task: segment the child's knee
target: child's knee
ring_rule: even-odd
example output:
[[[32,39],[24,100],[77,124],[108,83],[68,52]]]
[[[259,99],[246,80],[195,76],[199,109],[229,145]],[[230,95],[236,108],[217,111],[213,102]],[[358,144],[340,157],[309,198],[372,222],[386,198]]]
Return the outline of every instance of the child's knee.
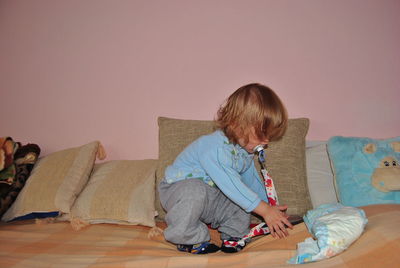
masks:
[[[171,210],[173,206],[174,207],[179,204],[183,204],[187,208],[196,206],[194,207],[202,206],[206,200],[207,196],[207,192],[205,188],[206,185],[201,180],[195,179],[188,179],[182,181],[176,182],[173,188],[172,192],[169,193],[169,197],[165,203],[165,207],[167,211]]]
[[[204,201],[206,197],[207,193],[205,187],[206,185],[201,180],[197,179],[187,179],[180,182],[178,182],[182,184],[177,188],[176,194],[180,196],[181,199],[197,201],[198,202]]]

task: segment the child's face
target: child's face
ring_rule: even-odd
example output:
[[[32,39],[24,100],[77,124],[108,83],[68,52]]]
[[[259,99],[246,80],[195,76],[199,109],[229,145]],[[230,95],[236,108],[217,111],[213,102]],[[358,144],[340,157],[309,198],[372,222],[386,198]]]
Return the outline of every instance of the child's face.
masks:
[[[255,130],[252,126],[249,136],[249,140],[247,144],[245,144],[244,140],[245,140],[244,138],[240,138],[238,141],[240,146],[245,149],[248,153],[253,153],[254,148],[258,145],[266,146],[269,142],[269,139],[261,140],[255,135]]]

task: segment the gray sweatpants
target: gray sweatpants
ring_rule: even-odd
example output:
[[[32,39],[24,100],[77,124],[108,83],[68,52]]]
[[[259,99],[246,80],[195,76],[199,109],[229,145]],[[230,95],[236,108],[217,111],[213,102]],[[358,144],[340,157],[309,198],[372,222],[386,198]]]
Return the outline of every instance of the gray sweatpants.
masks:
[[[163,180],[158,187],[161,203],[164,208],[167,212],[165,220],[168,226],[164,231],[165,240],[175,244],[186,244],[188,245],[210,241],[210,236],[207,225],[211,223],[211,227],[217,229],[221,234],[221,239],[227,239],[230,237],[242,237],[249,232],[250,214],[246,212],[229,199],[217,188],[209,186],[199,179],[187,179],[171,184],[169,184]]]

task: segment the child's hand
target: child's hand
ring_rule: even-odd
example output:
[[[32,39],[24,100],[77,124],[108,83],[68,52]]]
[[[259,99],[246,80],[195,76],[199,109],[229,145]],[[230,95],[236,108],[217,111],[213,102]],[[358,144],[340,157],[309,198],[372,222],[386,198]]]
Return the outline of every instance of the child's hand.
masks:
[[[288,216],[285,212],[287,208],[287,205],[279,206],[272,206],[262,201],[258,207],[253,211],[263,217],[264,221],[268,226],[272,236],[281,238],[285,237],[289,235],[288,231],[286,229],[285,225],[291,229],[293,229],[292,224],[288,221]]]
[[[286,229],[285,225],[291,229],[293,229],[293,228],[292,224],[288,221],[288,216],[285,212],[287,208],[288,207],[286,205],[282,206],[269,206],[268,212],[264,218],[264,219],[270,230],[272,236],[276,238],[276,234],[280,239],[289,235],[288,231]]]

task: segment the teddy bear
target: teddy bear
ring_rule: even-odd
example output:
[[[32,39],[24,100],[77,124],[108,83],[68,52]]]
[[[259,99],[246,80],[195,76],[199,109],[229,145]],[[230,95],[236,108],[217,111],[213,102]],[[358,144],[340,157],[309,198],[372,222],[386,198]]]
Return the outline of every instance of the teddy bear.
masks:
[[[23,187],[31,172],[40,154],[40,147],[35,144],[28,144],[21,146],[21,142],[14,142],[10,136],[5,138],[0,138],[0,205],[0,217],[2,216],[15,200]]]
[[[13,156],[16,151],[18,147],[18,143],[14,142],[11,137],[4,137],[0,139],[0,197],[7,193],[9,189],[11,184],[12,184],[16,173]]]

